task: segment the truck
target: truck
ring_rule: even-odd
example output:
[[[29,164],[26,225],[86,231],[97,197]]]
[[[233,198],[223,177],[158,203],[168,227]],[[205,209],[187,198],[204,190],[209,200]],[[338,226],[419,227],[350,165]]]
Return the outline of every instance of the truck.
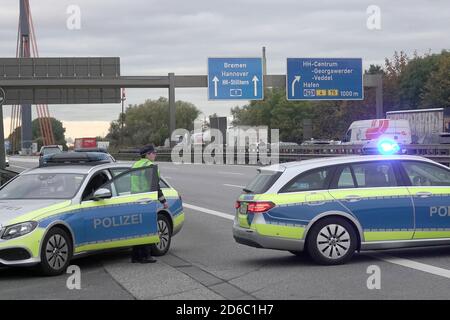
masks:
[[[365,144],[369,142],[378,141],[384,139],[389,139],[403,145],[411,144],[411,132],[408,120],[398,119],[400,120],[382,119],[372,119],[370,120],[361,120],[353,122],[348,129],[343,139],[342,144]]]
[[[415,144],[445,144],[450,143],[450,108],[435,108],[431,109],[419,109],[411,110],[391,111],[386,113],[387,119],[398,120],[408,120],[411,129],[412,143]]]
[[[94,136],[94,138],[76,138],[74,142],[74,149],[93,149],[97,148],[97,140]]]

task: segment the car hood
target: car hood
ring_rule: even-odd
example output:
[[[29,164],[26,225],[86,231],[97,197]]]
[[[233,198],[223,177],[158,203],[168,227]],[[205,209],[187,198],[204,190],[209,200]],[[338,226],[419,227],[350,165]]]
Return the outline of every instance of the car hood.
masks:
[[[38,200],[0,200],[0,225],[4,226],[17,223],[24,221],[29,221],[34,219],[38,217],[43,214],[62,208],[71,204],[71,200],[63,200],[59,199],[55,200],[44,200],[40,199]]]

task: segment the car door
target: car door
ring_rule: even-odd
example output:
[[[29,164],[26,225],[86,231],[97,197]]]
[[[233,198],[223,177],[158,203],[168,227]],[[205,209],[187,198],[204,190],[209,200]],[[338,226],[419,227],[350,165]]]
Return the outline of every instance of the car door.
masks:
[[[414,218],[413,203],[407,188],[401,185],[403,184],[396,165],[393,161],[374,161],[340,165],[337,170],[329,191],[331,195],[350,211],[359,221],[363,229],[365,241],[409,240],[412,239],[414,231]]]
[[[333,199],[328,192],[328,185],[334,171],[334,167],[323,167],[306,171],[295,177],[282,188],[277,195],[276,200],[279,205],[270,211],[267,215],[266,220],[271,223],[279,225],[296,225],[305,226],[318,215],[325,212],[346,210],[338,202],[332,201]]]
[[[143,244],[158,243],[159,239],[157,231],[157,216],[156,212],[157,196],[157,172],[156,166],[152,166],[135,169],[131,169],[119,174],[95,190],[99,191],[101,189],[110,191],[111,197],[103,199],[97,199],[93,196],[84,200],[81,205],[84,222],[84,241],[79,247],[77,251],[86,251],[130,246]],[[134,192],[132,188],[132,178],[137,176],[144,177],[149,182],[147,190],[142,189],[138,192]]]
[[[450,238],[450,216],[449,212],[450,206],[450,170],[439,165],[427,162],[417,161],[402,161],[401,166],[408,184],[408,189],[412,197],[414,203],[415,213],[416,231],[414,235],[414,239],[425,239]]]

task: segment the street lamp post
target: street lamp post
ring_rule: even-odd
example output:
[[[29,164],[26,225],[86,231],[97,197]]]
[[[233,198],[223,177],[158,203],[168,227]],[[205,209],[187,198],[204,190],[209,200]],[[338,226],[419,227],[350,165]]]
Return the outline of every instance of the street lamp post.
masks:
[[[120,135],[120,139],[119,139],[121,146],[123,143],[123,138],[124,120],[125,115],[124,112],[124,103],[126,99],[125,89],[123,87],[122,91],[121,100],[121,105],[122,107],[120,121],[121,121],[120,128],[121,126]]]

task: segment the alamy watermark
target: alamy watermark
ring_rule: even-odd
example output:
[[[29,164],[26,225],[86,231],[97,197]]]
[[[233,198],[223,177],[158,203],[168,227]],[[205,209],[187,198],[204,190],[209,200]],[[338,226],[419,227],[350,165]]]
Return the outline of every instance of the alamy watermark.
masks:
[[[66,10],[66,15],[67,13],[68,17],[66,21],[66,26],[68,30],[80,30],[81,28],[81,10],[80,6],[76,5],[69,5]]]
[[[173,163],[218,164],[255,164],[266,165],[279,163],[279,129],[270,129],[270,140],[269,137],[269,129],[263,126],[257,127],[244,126],[234,127],[227,130],[225,136],[219,129],[210,129],[203,131],[202,126],[196,123],[193,134],[185,129],[176,129],[171,136],[171,140],[178,143],[173,148],[171,154],[171,159]]]
[[[367,280],[366,284],[368,289],[371,290],[380,290],[381,288],[381,270],[379,266],[375,265],[371,265],[367,267],[367,269],[366,273],[370,275]]]
[[[366,12],[368,16],[367,18],[366,25],[369,30],[381,30],[381,10],[379,6],[375,5],[371,5],[367,7]]]
[[[66,273],[71,275],[67,279],[66,283],[66,287],[70,290],[81,290],[81,270],[79,266],[75,265],[70,265],[67,269]]]

